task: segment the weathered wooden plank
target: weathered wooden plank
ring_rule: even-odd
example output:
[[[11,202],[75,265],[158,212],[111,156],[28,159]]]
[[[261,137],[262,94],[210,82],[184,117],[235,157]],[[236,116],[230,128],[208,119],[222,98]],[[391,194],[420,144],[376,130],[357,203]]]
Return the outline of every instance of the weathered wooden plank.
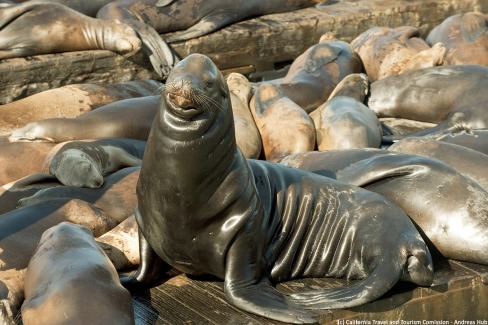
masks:
[[[249,74],[259,75],[282,66],[291,61],[317,41],[323,33],[330,32],[340,39],[349,41],[370,27],[411,25],[420,28],[424,34],[447,17],[457,13],[472,11],[488,11],[488,1],[484,0],[361,0],[337,2],[323,9],[309,8],[288,13],[269,15],[237,23],[212,34],[172,45],[176,52],[183,57],[196,52],[209,55],[221,69]],[[4,60],[0,60],[0,104],[7,103],[40,91],[75,83],[94,82],[99,83],[120,82],[137,79],[158,78],[152,69],[146,57],[141,52],[132,57],[124,57],[108,51],[86,51],[82,52],[55,54]]]

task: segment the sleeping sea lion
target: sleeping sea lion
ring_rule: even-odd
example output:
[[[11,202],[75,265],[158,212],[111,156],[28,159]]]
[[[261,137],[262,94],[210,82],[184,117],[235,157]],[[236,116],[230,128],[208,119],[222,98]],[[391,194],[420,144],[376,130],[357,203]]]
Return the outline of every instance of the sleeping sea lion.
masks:
[[[139,230],[141,264],[135,274],[121,279],[126,286],[153,280],[170,266],[189,274],[211,274],[224,280],[224,292],[229,303],[243,310],[283,322],[315,322],[313,314],[305,309],[324,308],[345,308],[362,304],[377,298],[386,292],[401,278],[422,285],[431,285],[433,278],[432,261],[429,251],[414,226],[404,212],[378,194],[331,180],[321,176],[266,161],[246,160],[236,145],[229,91],[220,71],[208,57],[193,53],[175,66],[168,78],[159,109],[150,133],[137,187],[138,207],[135,214]],[[323,289],[287,295],[276,290],[272,283],[299,277],[320,277],[325,276],[363,279],[352,286],[332,289]],[[204,104],[199,99],[202,92],[208,99]]]

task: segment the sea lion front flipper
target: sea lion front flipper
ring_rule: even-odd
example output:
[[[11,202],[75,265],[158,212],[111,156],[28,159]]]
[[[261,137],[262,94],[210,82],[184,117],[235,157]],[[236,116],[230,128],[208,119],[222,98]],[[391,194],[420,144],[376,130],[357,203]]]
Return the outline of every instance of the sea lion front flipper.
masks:
[[[124,276],[119,279],[124,287],[130,287],[142,283],[147,284],[161,277],[163,273],[170,269],[170,266],[163,261],[156,253],[145,238],[139,226],[138,234],[139,240],[140,264],[136,272],[128,276]],[[135,213],[136,220],[138,224],[141,220],[140,211],[136,208]]]
[[[232,23],[236,22],[236,20],[231,13],[228,13],[224,10],[219,10],[204,17],[197,23],[191,27],[186,30],[174,33],[169,37],[165,39],[169,43],[179,42],[206,35]]]
[[[315,315],[293,304],[289,297],[275,289],[267,278],[263,278],[264,272],[264,265],[258,261],[260,258],[256,252],[260,248],[248,242],[248,236],[241,234],[232,245],[227,253],[224,283],[224,291],[228,302],[236,307],[254,314],[266,317],[283,322],[300,324],[305,323],[319,323],[313,318]]]
[[[169,5],[175,2],[177,0],[159,0],[156,4],[155,6],[158,7],[164,7]]]
[[[133,20],[124,20],[124,22],[131,26],[135,31],[142,42],[141,50],[148,56],[151,63],[156,72],[160,76],[165,80],[174,65],[178,62],[178,58],[174,52],[156,30],[144,22]]]

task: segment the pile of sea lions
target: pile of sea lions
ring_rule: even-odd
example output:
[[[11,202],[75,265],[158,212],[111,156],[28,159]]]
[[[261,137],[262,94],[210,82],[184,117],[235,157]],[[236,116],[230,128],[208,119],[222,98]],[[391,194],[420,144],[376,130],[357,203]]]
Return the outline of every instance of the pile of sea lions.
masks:
[[[424,42],[415,27],[371,28],[350,43],[325,37],[296,59],[283,79],[253,83],[237,72],[225,77],[208,57],[195,53],[175,63],[164,82],[149,81],[107,85],[66,86],[0,106],[0,158],[2,162],[0,200],[0,323],[13,324],[21,318],[24,324],[75,323],[134,324],[134,313],[129,289],[162,279],[171,268],[190,274],[211,274],[223,280],[226,301],[242,310],[286,323],[317,323],[313,310],[354,307],[378,299],[402,279],[423,287],[433,284],[436,258],[448,258],[488,265],[488,148],[486,144],[488,115],[488,66],[480,57],[488,57],[487,15],[475,12],[452,16],[432,31]],[[276,289],[276,283],[304,277],[339,277],[354,281],[348,286],[287,294]],[[160,9],[187,2],[155,0],[150,3]],[[123,2],[117,0],[101,12],[108,12]],[[195,37],[191,28],[180,37]],[[25,5],[7,4],[7,10]],[[205,19],[220,21],[219,16]]]

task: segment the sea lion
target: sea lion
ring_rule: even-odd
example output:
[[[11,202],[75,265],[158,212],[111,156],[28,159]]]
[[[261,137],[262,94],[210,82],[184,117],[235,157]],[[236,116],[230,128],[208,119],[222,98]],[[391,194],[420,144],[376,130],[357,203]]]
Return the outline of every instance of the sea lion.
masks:
[[[132,167],[141,165],[145,147],[145,141],[121,138],[106,138],[89,141],[74,141],[63,143],[61,147],[50,161],[49,172],[57,178],[63,185],[79,187],[98,188],[104,183],[104,177],[124,167]]]
[[[51,143],[10,143],[1,137],[0,138],[0,167],[0,185],[3,185],[34,173],[48,173],[48,166],[46,158],[56,144]]]
[[[486,102],[488,102],[488,94],[485,90],[488,86],[488,67],[473,65],[460,65],[458,66],[441,66],[405,72],[401,74],[384,78],[375,82],[371,83],[367,104],[379,117],[388,117],[403,118],[423,122],[438,123],[437,126],[412,134],[414,136],[424,135],[443,130],[458,130],[488,128],[488,116],[486,112]]]
[[[306,112],[276,87],[270,84],[261,84],[255,92],[251,100],[250,105],[251,112],[260,134],[261,135],[264,159],[271,161],[279,161],[285,156],[292,153],[309,151],[314,150],[316,143],[316,131],[312,120]]]
[[[103,185],[97,189],[60,186],[39,190],[34,195],[20,199],[18,203],[19,207],[36,204],[40,202],[48,202],[57,198],[70,199],[80,199],[91,204],[105,213],[109,217],[118,223],[123,221],[132,214],[137,203],[135,192],[135,187],[138,179],[140,167],[124,168],[106,177]]]
[[[432,50],[428,44],[421,38],[419,29],[409,26],[402,26],[397,28],[381,27],[374,27],[367,30],[358,36],[350,43],[352,47],[359,55],[363,63],[367,75],[373,82],[391,75],[395,75],[407,70],[415,68],[418,64],[432,67],[433,66],[442,65],[445,53],[445,49],[440,45],[437,46]],[[416,56],[424,51],[428,51],[428,55]],[[419,58],[423,58],[425,62],[421,63]],[[407,66],[413,60],[415,61]]]
[[[481,129],[477,130],[464,130],[459,132],[451,131],[447,131],[429,134],[428,137],[444,142],[455,144],[469,148],[480,152],[484,154],[488,155],[488,129]]]
[[[488,265],[488,192],[473,180],[436,158],[392,152],[380,149],[377,153],[369,151],[354,159],[358,151],[348,154],[326,151],[310,153],[304,165],[295,156],[294,167],[326,176],[334,175],[337,180],[381,194],[405,211],[419,228],[431,251],[438,252],[448,258]],[[334,170],[329,170],[329,160],[333,161]],[[342,159],[342,167],[340,155],[348,159]]]
[[[77,117],[96,108],[122,99],[154,95],[156,90],[161,86],[160,82],[153,80],[143,80],[101,85],[88,83],[84,84],[69,85],[58,88],[47,90],[13,102],[6,104],[0,106],[0,133],[5,135],[17,128],[25,126],[28,123],[49,118],[72,118]]]
[[[480,12],[467,12],[450,16],[430,31],[426,39],[427,43],[432,44],[439,42],[443,43],[447,51],[445,61],[445,65],[472,64],[488,66],[488,15]]]
[[[92,0],[88,1],[80,0],[31,0],[28,2],[39,2],[58,3],[91,17],[95,17],[97,13],[102,7],[114,0]]]
[[[197,274],[211,274],[224,280],[224,292],[229,303],[243,310],[283,322],[316,322],[308,308],[343,308],[359,305],[377,298],[387,291],[401,278],[423,285],[430,285],[433,279],[432,262],[429,251],[414,226],[404,212],[375,193],[330,180],[324,177],[265,161],[245,159],[236,144],[228,89],[220,71],[208,57],[193,53],[174,67],[166,83],[181,87],[166,87],[147,144],[137,188],[138,204],[135,214],[139,230],[141,265],[136,273],[121,280],[127,285],[151,281],[170,265],[183,272]],[[332,276],[364,279],[355,286],[287,295],[276,290],[271,283],[304,276],[313,277]],[[197,91],[205,93],[211,104],[201,104],[194,95]]]
[[[343,79],[336,87],[327,101],[309,114],[314,123],[317,135],[317,146],[319,150],[324,150],[354,148],[369,147],[378,148],[382,140],[382,129],[379,121],[375,113],[363,104],[364,100],[369,88],[369,78],[364,74],[350,74]]]
[[[36,250],[28,265],[25,277],[25,300],[21,307],[22,321],[24,325],[50,324],[103,324],[124,325],[135,324],[132,298],[129,292],[120,283],[116,269],[95,240],[89,228],[65,222],[47,229],[43,234]]]
[[[271,83],[308,113],[311,112],[326,101],[338,83],[347,75],[353,73],[360,73],[363,67],[359,56],[348,43],[341,41],[325,41],[312,46],[294,60],[284,78],[279,80],[273,80],[263,83]]]
[[[63,221],[68,221],[86,226],[98,237],[115,227],[116,222],[107,216],[100,210],[86,202],[79,200],[56,199],[17,209],[0,216],[0,286],[6,290],[0,290],[0,310],[2,309],[1,304],[6,309],[11,311],[8,315],[0,315],[8,321],[14,317],[23,299],[23,275],[39,241],[43,232],[49,228]]]
[[[159,96],[146,96],[148,97],[132,98],[119,101],[100,107],[77,118],[54,118],[42,120],[30,123],[25,126],[14,131],[9,137],[9,141],[13,142],[28,141],[44,141],[60,143],[65,141],[113,137],[128,138],[140,140],[146,140],[157,110],[159,100]]]
[[[458,145],[426,138],[416,138],[412,137],[401,140],[387,149],[396,152],[432,157],[440,160],[464,175],[472,179],[488,192],[488,155],[482,153],[472,149]]]
[[[208,34],[231,24],[249,18],[269,14],[287,12],[307,7],[311,7],[323,1],[317,0],[274,0],[262,2],[251,1],[239,2],[228,0],[213,1],[203,0],[181,1],[142,0],[121,0],[111,2],[98,11],[97,18],[107,19],[134,20],[140,20],[151,26],[161,34],[172,32],[177,32],[165,38],[168,43],[184,41]]]
[[[262,150],[262,144],[261,137],[250,110],[249,104],[252,94],[252,87],[248,79],[240,73],[230,73],[226,79],[230,94],[236,132],[237,143],[240,149],[246,158],[259,158]]]

